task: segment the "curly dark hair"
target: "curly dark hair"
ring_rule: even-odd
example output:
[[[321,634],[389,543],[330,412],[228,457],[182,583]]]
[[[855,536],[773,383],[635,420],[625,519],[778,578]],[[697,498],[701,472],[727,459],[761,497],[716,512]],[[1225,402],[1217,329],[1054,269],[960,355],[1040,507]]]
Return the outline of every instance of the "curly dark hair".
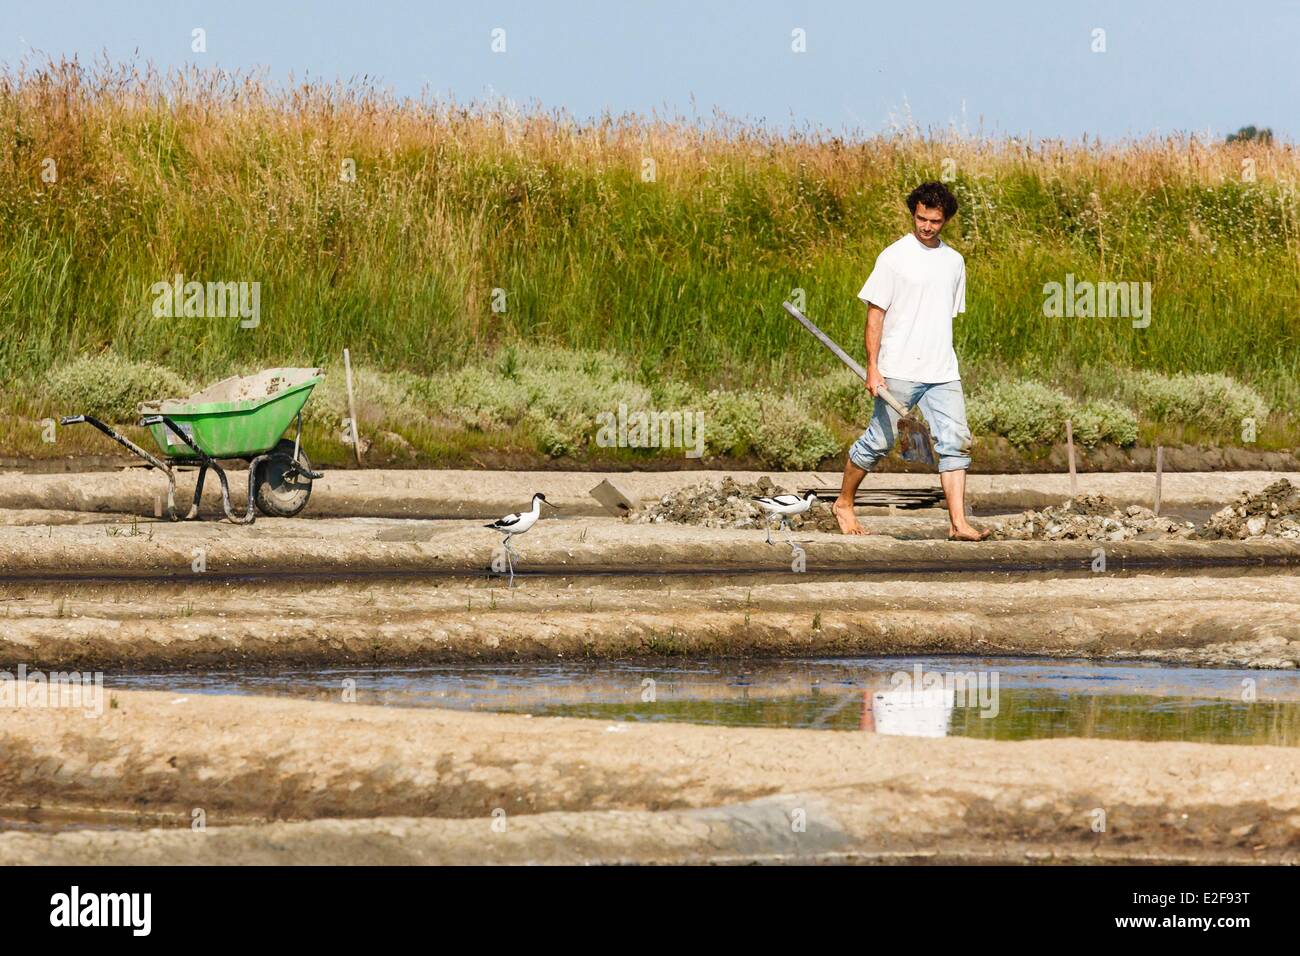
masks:
[[[906,202],[909,211],[914,214],[918,205],[941,209],[946,220],[952,218],[958,210],[958,201],[946,185],[937,181],[928,181],[917,186],[908,196]]]

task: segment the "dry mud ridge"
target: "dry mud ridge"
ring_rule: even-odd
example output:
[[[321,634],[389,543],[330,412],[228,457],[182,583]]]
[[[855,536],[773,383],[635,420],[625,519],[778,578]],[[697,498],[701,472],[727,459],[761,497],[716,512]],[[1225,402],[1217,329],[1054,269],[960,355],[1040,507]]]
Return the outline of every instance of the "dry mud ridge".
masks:
[[[835,575],[782,575],[629,579],[614,578],[518,579],[515,587],[480,580],[282,581],[229,580],[162,585],[141,581],[0,585],[0,666],[129,671],[208,667],[345,666],[565,659],[942,654],[1080,657],[1171,661],[1198,665],[1294,669],[1300,664],[1300,574],[1225,575],[1207,573],[1098,575],[1087,572],[1046,580],[1027,574],[935,575],[836,579]]]
[[[126,669],[247,665],[438,662],[586,657],[928,653],[1023,654],[1151,658],[1216,665],[1294,668],[1300,660],[1300,543],[1294,540],[1106,542],[1103,571],[1093,541],[988,541],[974,544],[945,541],[943,516],[864,518],[876,533],[859,539],[817,532],[799,532],[805,570],[795,571],[795,551],[786,544],[765,545],[763,532],[665,524],[634,527],[612,517],[543,520],[521,543],[516,585],[486,573],[500,537],[475,521],[399,521],[388,519],[263,520],[244,528],[217,521],[180,523],[127,521],[0,526],[0,664]]]
[[[1120,658],[1286,669],[1300,664],[1300,541],[1283,538],[947,542],[941,511],[864,516],[873,534],[860,540],[805,527],[795,532],[807,569],[796,573],[788,545],[765,546],[761,529],[634,523],[603,515],[587,492],[605,475],[332,472],[314,492],[308,518],[172,523],[151,519],[159,477],[136,470],[99,476],[0,476],[0,563],[0,668],[130,670],[577,658],[922,653]],[[1,863],[1300,862],[1300,749],[1067,739],[1024,742],[596,721],[163,692],[114,691],[99,718],[74,710],[0,707],[0,818],[36,810],[123,828],[0,833]],[[1288,475],[1166,475],[1165,508],[1215,511]],[[485,572],[499,539],[481,520],[520,508],[539,489],[561,507],[516,544],[522,556],[515,586]],[[972,490],[990,509],[1057,507],[1069,495],[1066,476],[975,476]],[[1151,476],[1084,475],[1080,488],[1124,509],[1150,504]],[[612,476],[634,500],[655,501],[701,480],[699,473]],[[770,475],[785,488],[835,482],[836,475]],[[888,475],[881,485],[929,487],[935,477]],[[207,829],[189,829],[194,809],[205,811]]]
[[[569,516],[604,514],[588,491],[608,477],[634,501],[650,501],[676,490],[703,482],[717,484],[728,478],[745,485],[766,478],[785,488],[839,487],[840,473],[701,471],[608,473],[535,471],[499,472],[469,470],[331,470],[315,483],[307,514],[314,517],[493,518],[526,506],[533,491],[542,491]],[[134,467],[116,471],[69,474],[0,473],[0,508],[122,513],[153,517],[160,494],[165,500],[166,480],[156,472]],[[1298,471],[1169,472],[1164,476],[1163,499],[1166,508],[1221,508],[1242,491],[1256,492],[1282,477],[1300,485]],[[970,475],[967,492],[973,506],[1011,511],[1058,505],[1071,494],[1068,474]],[[1154,475],[1130,472],[1079,475],[1079,494],[1102,494],[1119,506],[1152,504]],[[882,474],[868,476],[863,488],[932,488],[938,483],[934,474]],[[215,481],[206,483],[203,508],[207,514],[220,514],[220,495]],[[246,472],[230,471],[232,502],[245,501]],[[191,498],[195,472],[181,472],[177,484],[177,502]]]
[[[141,692],[113,692],[117,702],[96,720],[71,711],[10,711],[0,716],[0,804],[110,813],[168,824],[147,830],[0,834],[0,863],[464,863],[787,862],[1300,862],[1300,752],[1294,749],[1065,739],[1018,743],[767,729],[717,728],[665,723],[611,724],[602,721]],[[194,808],[204,809],[206,830],[190,829]]]

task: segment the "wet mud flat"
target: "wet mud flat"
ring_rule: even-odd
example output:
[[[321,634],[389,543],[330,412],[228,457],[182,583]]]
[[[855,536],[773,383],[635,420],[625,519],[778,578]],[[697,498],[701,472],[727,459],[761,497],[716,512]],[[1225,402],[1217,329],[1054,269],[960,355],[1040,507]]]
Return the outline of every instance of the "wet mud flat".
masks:
[[[0,833],[0,862],[144,863],[149,862],[605,862],[1295,862],[1300,859],[1300,748],[1073,739],[1018,741],[907,736],[480,713],[234,696],[115,690],[116,703],[95,720],[68,710],[0,713],[0,745],[15,758],[0,766],[0,805],[151,809],[183,821],[202,809],[207,828]]]
[[[433,520],[368,515],[231,524],[157,522],[141,514],[94,514],[104,495],[74,497],[0,513],[0,667],[101,671],[108,700],[99,716],[63,709],[0,708],[0,862],[166,863],[803,862],[1300,862],[1300,748],[1294,747],[1295,680],[1300,652],[1300,546],[1286,541],[1128,541],[1103,545],[1104,569],[1097,569],[1097,542],[946,542],[942,514],[870,515],[866,540],[812,532],[794,535],[807,567],[794,570],[795,549],[755,531],[629,525],[610,517],[563,512],[524,537],[514,585],[487,570],[500,539],[470,516]],[[863,730],[862,711],[886,654],[1010,674],[1023,667],[1127,667],[1176,675],[1124,690],[1063,693],[1058,685],[1005,685],[1006,721],[955,713],[947,736],[934,739]],[[450,500],[418,474],[395,506],[382,481],[365,507],[438,510]],[[520,505],[489,480],[461,505],[497,515]],[[665,682],[658,715],[626,697],[656,673]],[[148,508],[144,475],[126,472],[121,490]],[[1216,503],[1189,483],[1179,508]],[[322,497],[322,514],[362,499]],[[493,687],[513,682],[528,688],[505,701]],[[529,682],[527,668],[564,672]]]

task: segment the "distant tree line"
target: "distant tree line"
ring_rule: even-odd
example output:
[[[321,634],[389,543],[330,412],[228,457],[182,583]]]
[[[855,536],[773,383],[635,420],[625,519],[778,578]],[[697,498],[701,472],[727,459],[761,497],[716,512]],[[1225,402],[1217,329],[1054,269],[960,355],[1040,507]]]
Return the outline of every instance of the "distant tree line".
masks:
[[[1270,144],[1274,138],[1271,128],[1258,128],[1254,125],[1242,126],[1236,133],[1229,134],[1226,138],[1226,143],[1241,142],[1257,142],[1263,145]]]

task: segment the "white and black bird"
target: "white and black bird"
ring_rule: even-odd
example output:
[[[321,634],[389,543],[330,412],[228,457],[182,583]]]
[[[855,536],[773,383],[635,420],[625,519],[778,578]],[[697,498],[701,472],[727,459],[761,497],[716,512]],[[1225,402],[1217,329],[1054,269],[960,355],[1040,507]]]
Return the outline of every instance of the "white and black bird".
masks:
[[[806,513],[817,500],[816,494],[810,492],[802,497],[790,494],[784,494],[773,496],[761,496],[752,498],[767,514],[766,527],[768,544],[772,544],[771,531],[771,516],[780,516],[780,528],[787,529],[787,521],[789,517]]]
[[[503,534],[503,547],[506,553],[510,577],[513,581],[513,558],[518,556],[513,550],[511,543],[512,537],[525,533],[532,528],[540,516],[540,506],[544,503],[553,508],[542,493],[536,493],[532,498],[531,511],[508,514],[484,526]]]

